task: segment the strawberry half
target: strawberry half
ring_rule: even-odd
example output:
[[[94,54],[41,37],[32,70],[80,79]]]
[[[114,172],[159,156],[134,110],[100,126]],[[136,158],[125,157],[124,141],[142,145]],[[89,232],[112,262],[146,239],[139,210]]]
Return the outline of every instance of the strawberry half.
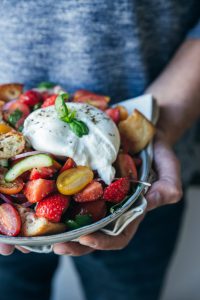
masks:
[[[70,199],[68,196],[62,195],[58,193],[47,197],[38,203],[37,207],[36,208],[36,215],[39,217],[43,217],[53,222],[60,222],[62,215],[66,210],[69,207]]]
[[[55,102],[58,95],[56,94],[52,94],[52,95],[46,98],[42,105],[42,109],[43,108],[50,106],[55,105]]]
[[[96,181],[93,181],[87,185],[82,191],[74,195],[74,200],[77,202],[86,202],[95,201],[101,198],[103,194],[103,188],[101,183]]]
[[[35,179],[37,180],[34,180],[27,182],[25,187],[24,189],[24,193],[29,202],[34,203],[38,202],[48,195],[56,190],[56,185],[54,180],[39,179]]]
[[[121,178],[112,183],[104,190],[103,199],[110,202],[117,203],[121,202],[127,195],[129,191],[130,187],[130,182],[128,177],[123,177],[125,178]]]

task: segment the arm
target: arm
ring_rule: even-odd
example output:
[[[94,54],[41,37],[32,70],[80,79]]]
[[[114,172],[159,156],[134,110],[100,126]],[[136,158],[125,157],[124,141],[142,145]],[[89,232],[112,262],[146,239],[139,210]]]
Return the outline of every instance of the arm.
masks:
[[[170,144],[174,143],[179,139],[186,129],[190,127],[200,115],[200,39],[192,39],[194,40],[189,40],[184,43],[177,52],[167,67],[161,74],[149,87],[146,92],[151,93],[158,101],[160,108],[160,118],[158,126],[165,134],[166,137]]]

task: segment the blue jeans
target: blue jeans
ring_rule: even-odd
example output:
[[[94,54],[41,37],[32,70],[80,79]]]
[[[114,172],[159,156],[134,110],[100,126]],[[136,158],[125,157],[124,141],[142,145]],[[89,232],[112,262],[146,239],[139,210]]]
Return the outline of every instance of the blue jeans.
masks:
[[[146,216],[134,238],[125,249],[118,251],[97,251],[89,255],[74,258],[75,265],[80,275],[87,300],[158,300],[165,273],[171,256],[173,252],[182,217],[184,202],[182,201],[177,204],[160,208],[151,212]],[[50,295],[51,279],[58,264],[58,256],[54,255],[31,254],[25,255],[16,251],[13,255],[6,257],[0,256],[0,300],[48,300]],[[68,298],[66,293],[66,300],[77,300]]]

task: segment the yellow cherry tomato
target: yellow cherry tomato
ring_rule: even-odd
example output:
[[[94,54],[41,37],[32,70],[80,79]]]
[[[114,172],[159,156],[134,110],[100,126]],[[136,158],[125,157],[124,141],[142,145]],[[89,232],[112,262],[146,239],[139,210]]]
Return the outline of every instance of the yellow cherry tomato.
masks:
[[[59,192],[64,195],[72,195],[79,192],[93,180],[94,175],[91,169],[85,166],[77,166],[79,167],[69,169],[63,172],[58,176],[57,181],[57,187]]]
[[[0,134],[5,134],[11,131],[13,129],[11,127],[6,124],[2,123],[0,123]]]

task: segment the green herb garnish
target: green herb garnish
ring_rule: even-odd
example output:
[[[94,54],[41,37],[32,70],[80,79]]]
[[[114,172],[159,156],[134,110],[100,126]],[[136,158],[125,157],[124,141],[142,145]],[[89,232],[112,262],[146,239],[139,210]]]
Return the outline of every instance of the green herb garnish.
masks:
[[[83,226],[84,226],[88,225],[92,223],[92,219],[91,215],[87,214],[88,215],[76,215],[74,220],[70,219],[67,219],[65,222],[65,223],[69,229],[77,229]]]
[[[51,82],[43,82],[39,83],[37,87],[41,89],[50,89],[54,87],[55,85],[56,87],[56,84]]]
[[[86,124],[83,122],[77,119],[76,118],[76,111],[70,111],[65,102],[68,101],[69,97],[69,95],[65,93],[61,93],[56,99],[55,103],[55,107],[59,118],[63,121],[69,124],[70,129],[79,137],[83,137],[81,136],[86,135],[89,133],[89,130]]]
[[[15,111],[11,113],[8,117],[8,122],[13,126],[15,126],[18,121],[19,121],[23,114],[21,110],[17,109]]]
[[[41,108],[42,103],[38,103],[33,106],[33,111],[37,110],[37,109]]]

